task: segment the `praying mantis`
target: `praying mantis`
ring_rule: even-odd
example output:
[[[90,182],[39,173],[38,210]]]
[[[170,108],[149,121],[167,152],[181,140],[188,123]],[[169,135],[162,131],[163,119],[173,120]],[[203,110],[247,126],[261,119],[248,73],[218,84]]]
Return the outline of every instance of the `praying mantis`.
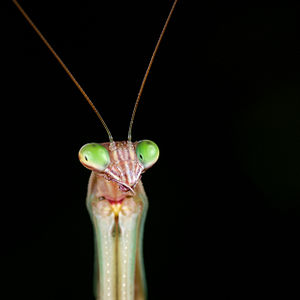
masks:
[[[102,143],[88,143],[79,150],[79,159],[83,166],[92,171],[89,182],[86,204],[94,228],[95,244],[95,278],[94,283],[96,300],[145,300],[147,293],[142,249],[143,231],[148,205],[148,201],[141,180],[142,174],[157,162],[159,155],[159,148],[154,142],[147,140],[132,142],[132,128],[136,112],[147,77],[162,38],[178,0],[175,0],[163,28],[151,58],[140,88],[133,110],[129,126],[127,141],[115,141],[104,120],[95,106],[69,70],[25,12],[16,0],[12,0],[14,3],[66,72],[83,95],[98,117],[107,133],[110,142]]]

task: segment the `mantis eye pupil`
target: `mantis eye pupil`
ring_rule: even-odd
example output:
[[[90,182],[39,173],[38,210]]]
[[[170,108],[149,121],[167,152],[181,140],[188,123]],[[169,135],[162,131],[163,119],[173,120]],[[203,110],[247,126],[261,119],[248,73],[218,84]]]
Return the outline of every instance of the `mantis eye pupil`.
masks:
[[[139,157],[143,162],[143,156],[140,152]]]
[[[88,160],[87,156],[84,156],[85,160],[88,161]]]

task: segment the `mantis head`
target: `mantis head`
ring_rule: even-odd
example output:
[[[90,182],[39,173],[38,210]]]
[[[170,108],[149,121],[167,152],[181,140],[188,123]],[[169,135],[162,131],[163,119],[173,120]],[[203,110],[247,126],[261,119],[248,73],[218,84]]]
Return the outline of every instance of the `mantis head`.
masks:
[[[119,189],[123,191],[131,191],[133,192],[136,185],[140,179],[143,172],[151,167],[158,160],[159,154],[159,148],[155,143],[149,140],[144,140],[133,143],[130,141],[102,143],[103,144],[95,143],[88,143],[81,148],[79,152],[79,160],[85,167],[93,171],[99,176],[104,176],[107,180],[116,182],[119,186]]]

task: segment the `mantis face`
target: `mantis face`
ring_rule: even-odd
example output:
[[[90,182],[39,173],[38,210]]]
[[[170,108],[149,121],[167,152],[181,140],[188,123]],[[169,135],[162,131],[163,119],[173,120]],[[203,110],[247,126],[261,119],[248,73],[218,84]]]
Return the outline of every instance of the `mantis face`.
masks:
[[[115,182],[121,191],[134,193],[134,189],[141,177],[142,173],[153,165],[157,160],[159,156],[159,148],[154,142],[147,140],[143,140],[138,142],[133,143],[129,141],[106,143],[99,144],[97,143],[90,143],[83,146],[79,152],[79,160],[85,167],[93,171],[98,176],[103,176],[106,180]]]

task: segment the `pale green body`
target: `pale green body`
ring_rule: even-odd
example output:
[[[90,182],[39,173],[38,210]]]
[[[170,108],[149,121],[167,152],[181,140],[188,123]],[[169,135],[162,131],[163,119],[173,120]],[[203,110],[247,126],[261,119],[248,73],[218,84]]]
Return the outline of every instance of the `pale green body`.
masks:
[[[99,200],[100,187],[115,184],[106,180],[92,173],[89,181],[87,201],[87,207],[94,227],[95,245],[95,261],[94,282],[95,296],[97,300],[146,300],[146,284],[142,251],[142,245],[144,226],[148,205],[148,201],[140,180],[135,189],[136,195],[125,199],[117,216],[111,209],[111,204],[106,200]]]

